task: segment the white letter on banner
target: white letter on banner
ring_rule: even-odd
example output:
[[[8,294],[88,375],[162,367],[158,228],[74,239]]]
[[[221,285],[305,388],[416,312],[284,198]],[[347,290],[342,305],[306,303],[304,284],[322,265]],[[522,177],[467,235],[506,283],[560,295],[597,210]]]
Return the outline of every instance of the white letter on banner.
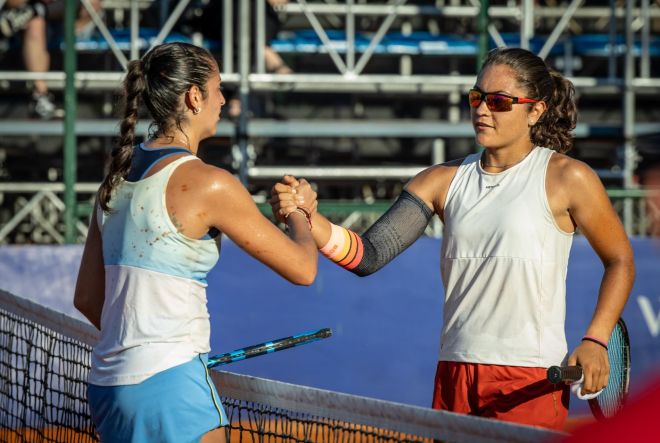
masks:
[[[651,302],[647,296],[640,295],[637,299],[644,318],[647,324],[652,337],[657,337],[660,333],[660,311],[658,314],[654,313],[653,308]]]

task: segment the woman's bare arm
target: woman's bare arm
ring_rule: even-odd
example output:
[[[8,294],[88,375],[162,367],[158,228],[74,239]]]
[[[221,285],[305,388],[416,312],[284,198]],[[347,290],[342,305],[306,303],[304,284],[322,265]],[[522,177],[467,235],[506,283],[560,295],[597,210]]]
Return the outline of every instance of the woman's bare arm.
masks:
[[[103,260],[102,243],[97,218],[96,204],[91,219],[78,274],[74,295],[74,305],[96,328],[101,329],[101,314],[105,298],[105,272]]]

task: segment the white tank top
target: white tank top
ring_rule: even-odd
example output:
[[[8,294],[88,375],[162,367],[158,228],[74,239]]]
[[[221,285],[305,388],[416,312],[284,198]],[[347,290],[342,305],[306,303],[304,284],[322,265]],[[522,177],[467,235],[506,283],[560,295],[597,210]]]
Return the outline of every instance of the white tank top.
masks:
[[[565,284],[568,259],[573,236],[559,228],[551,212],[545,188],[545,177],[552,150],[538,146],[520,163],[501,173],[488,173],[480,165],[480,153],[468,156],[459,167],[450,185],[444,211],[445,224],[443,232],[441,270],[445,291],[444,320],[439,357],[440,361],[450,361],[530,367],[546,367],[559,364],[568,356],[564,330],[565,316]]]
[[[92,353],[89,382],[98,385],[125,385],[138,383],[155,374],[188,361],[200,353],[209,352],[210,326],[206,294],[206,275],[219,259],[218,247],[214,239],[204,240],[189,238],[179,232],[170,219],[166,205],[166,188],[172,174],[179,165],[198,158],[187,156],[174,161],[152,175],[136,182],[122,181],[114,191],[110,203],[111,211],[98,217],[102,239],[105,274],[105,298],[101,319],[101,336]]]

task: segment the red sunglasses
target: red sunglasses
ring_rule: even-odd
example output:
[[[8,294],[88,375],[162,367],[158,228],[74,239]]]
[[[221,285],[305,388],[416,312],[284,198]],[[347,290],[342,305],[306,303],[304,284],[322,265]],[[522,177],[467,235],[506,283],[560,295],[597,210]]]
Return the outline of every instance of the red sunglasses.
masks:
[[[469,104],[471,108],[476,108],[485,100],[488,110],[495,112],[503,112],[512,111],[512,104],[536,103],[538,100],[520,97],[513,97],[505,94],[497,93],[486,93],[474,88],[469,91],[468,99],[469,97]]]

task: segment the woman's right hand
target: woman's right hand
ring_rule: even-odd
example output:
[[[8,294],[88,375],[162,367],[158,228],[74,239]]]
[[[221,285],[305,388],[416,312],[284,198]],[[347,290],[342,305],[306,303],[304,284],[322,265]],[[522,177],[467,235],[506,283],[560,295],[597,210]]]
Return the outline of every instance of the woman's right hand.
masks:
[[[289,214],[296,211],[296,209],[301,208],[307,212],[311,217],[317,208],[317,194],[313,189],[308,181],[304,179],[299,180],[292,176],[286,175],[282,180],[274,185],[271,190],[271,198],[269,202],[271,206],[274,217],[280,222],[284,223]]]

